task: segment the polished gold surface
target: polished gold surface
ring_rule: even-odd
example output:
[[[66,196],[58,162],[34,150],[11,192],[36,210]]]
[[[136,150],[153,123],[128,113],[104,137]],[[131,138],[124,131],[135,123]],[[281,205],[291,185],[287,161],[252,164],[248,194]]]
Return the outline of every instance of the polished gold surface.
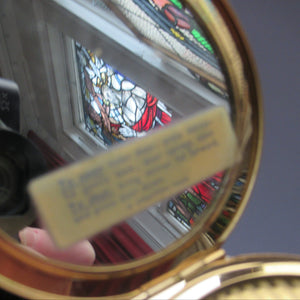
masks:
[[[232,258],[218,259],[205,266],[202,266],[194,276],[180,276],[180,270],[177,274],[176,281],[168,286],[156,291],[149,288],[143,293],[139,294],[135,299],[297,299],[300,295],[299,285],[300,279],[300,257],[292,255],[266,254],[258,255],[245,255]],[[189,269],[188,264],[184,268]]]
[[[211,269],[207,274],[201,275],[187,284],[183,291],[171,297],[173,299],[243,299],[299,299],[300,293],[299,285],[300,279],[300,274],[299,270],[300,264],[300,256],[271,254],[265,255],[246,255],[239,257],[226,259],[223,263],[219,262],[212,264]]]
[[[257,280],[250,280],[240,284],[236,286],[230,287],[212,295],[212,296],[207,299],[236,299],[279,299],[299,299],[300,291],[300,281],[299,277],[287,276],[289,277],[279,277],[265,278]]]
[[[222,69],[230,99],[232,112],[231,116],[242,157],[242,161],[226,171],[222,185],[215,201],[208,207],[192,229],[171,245],[162,250],[139,259],[121,264],[87,267],[68,264],[38,256],[18,244],[3,232],[0,238],[0,286],[15,294],[25,297],[39,299],[81,297],[93,297],[110,296],[117,299],[121,298],[145,298],[156,295],[159,291],[167,289],[175,284],[181,289],[180,282],[185,279],[185,284],[193,284],[196,277],[201,274],[206,267],[211,269],[211,263],[215,260],[220,261],[224,254],[222,250],[214,251],[220,248],[222,244],[236,224],[245,207],[255,180],[261,153],[262,141],[262,109],[261,98],[258,80],[249,49],[245,39],[230,8],[225,1],[202,1],[191,0],[183,1],[206,34],[213,48],[221,63]]]

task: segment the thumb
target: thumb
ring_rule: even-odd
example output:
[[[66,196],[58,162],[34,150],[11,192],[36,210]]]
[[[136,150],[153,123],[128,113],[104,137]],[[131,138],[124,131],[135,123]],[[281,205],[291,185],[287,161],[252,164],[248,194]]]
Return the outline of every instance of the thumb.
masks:
[[[83,265],[93,265],[95,258],[95,252],[91,244],[87,241],[82,241],[66,249],[61,250],[56,248],[49,235],[45,230],[37,228],[30,227],[26,227],[19,232],[19,237],[22,244],[36,251],[45,256],[66,262]]]

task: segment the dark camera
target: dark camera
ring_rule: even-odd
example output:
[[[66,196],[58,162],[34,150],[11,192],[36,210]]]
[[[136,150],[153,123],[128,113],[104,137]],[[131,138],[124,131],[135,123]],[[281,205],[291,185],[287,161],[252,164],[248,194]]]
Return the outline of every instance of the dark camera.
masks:
[[[20,103],[19,90],[17,84],[12,81],[0,78],[0,216],[9,216],[23,214],[29,207],[29,198],[26,189],[29,180],[39,175],[45,171],[46,167],[42,154],[39,151],[27,138],[20,134]]]

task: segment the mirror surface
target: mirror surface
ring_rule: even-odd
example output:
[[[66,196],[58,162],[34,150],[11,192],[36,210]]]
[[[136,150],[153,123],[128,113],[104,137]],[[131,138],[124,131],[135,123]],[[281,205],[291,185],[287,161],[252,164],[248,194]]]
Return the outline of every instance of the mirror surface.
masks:
[[[218,106],[224,107],[234,120],[232,104],[219,58],[211,42],[212,38],[207,36],[190,9],[178,0],[114,1],[79,1],[33,1],[33,7],[23,14],[22,8],[28,1],[15,1],[6,7],[7,11],[12,10],[18,19],[14,25],[20,39],[22,53],[28,69],[31,91],[24,98],[22,109],[23,132],[43,154],[49,166],[49,171],[100,152],[108,151],[117,144],[145,136],[151,131],[186,118],[195,112]],[[152,206],[129,219],[93,237],[91,243],[96,253],[95,265],[124,263],[163,250],[191,231],[200,221],[205,211],[222,196],[225,186],[226,170],[220,170],[216,174],[184,190],[177,195]],[[2,228],[15,238],[22,226],[40,226],[43,221],[36,218],[30,208],[21,215],[5,216]],[[243,188],[244,173],[236,180],[235,190]],[[33,17],[31,28],[23,28],[19,25]],[[3,31],[10,22],[4,18]],[[25,83],[20,73],[20,85]],[[216,237],[207,235],[210,242]],[[15,221],[21,219],[21,225]],[[7,41],[7,48],[12,47]]]

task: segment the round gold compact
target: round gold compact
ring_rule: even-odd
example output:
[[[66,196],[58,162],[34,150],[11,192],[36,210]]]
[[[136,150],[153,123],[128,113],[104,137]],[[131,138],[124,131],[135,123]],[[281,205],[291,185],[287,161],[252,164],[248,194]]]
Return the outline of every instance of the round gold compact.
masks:
[[[222,245],[239,220],[250,195],[258,169],[262,146],[263,116],[259,82],[248,45],[235,17],[226,1],[202,0],[113,0],[109,1],[71,0],[14,0],[1,3],[0,60],[0,76],[17,82],[20,93],[20,129],[17,133],[39,153],[30,157],[31,161],[43,157],[48,166],[42,175],[29,178],[26,190],[22,191],[29,201],[28,207],[11,214],[0,212],[0,287],[12,296],[33,299],[87,299],[91,298],[132,299],[200,299],[299,298],[299,257],[290,255],[247,255],[230,258],[225,255]],[[48,232],[58,252],[65,251],[81,240],[88,240],[95,252],[95,262],[88,266],[55,258],[22,245],[18,233],[26,226],[42,228]],[[14,145],[20,156],[25,151]],[[3,127],[2,131],[19,130]],[[10,103],[4,96],[1,103]]]

